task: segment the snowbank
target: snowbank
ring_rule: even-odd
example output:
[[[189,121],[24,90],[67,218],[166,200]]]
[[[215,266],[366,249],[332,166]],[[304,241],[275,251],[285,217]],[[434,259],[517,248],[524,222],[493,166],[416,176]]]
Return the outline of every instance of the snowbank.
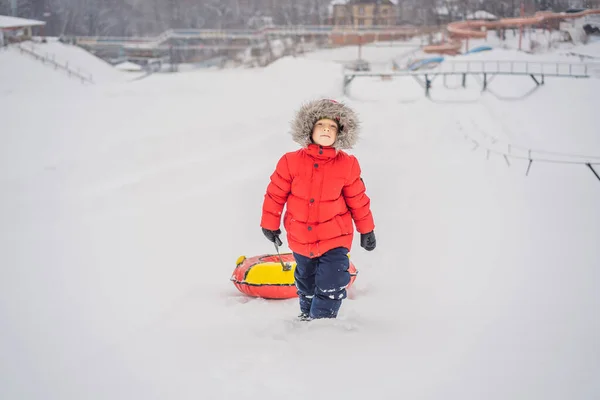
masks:
[[[143,69],[140,65],[130,62],[125,62],[115,65],[115,67],[117,70],[129,72],[138,72],[143,71]]]
[[[34,51],[39,54],[47,56],[62,64],[68,64],[70,68],[85,75],[91,75],[94,82],[100,83],[123,82],[130,78],[121,71],[116,70],[113,66],[76,45],[64,44],[55,40],[50,40],[46,43],[24,42],[22,45]]]
[[[11,94],[23,94],[43,96],[53,95],[61,97],[65,90],[81,88],[82,84],[79,79],[69,78],[66,72],[56,70],[49,65],[45,65],[27,54],[21,53],[15,46],[9,46],[5,48],[0,48],[0,75],[2,78],[0,81],[0,93],[6,97]]]

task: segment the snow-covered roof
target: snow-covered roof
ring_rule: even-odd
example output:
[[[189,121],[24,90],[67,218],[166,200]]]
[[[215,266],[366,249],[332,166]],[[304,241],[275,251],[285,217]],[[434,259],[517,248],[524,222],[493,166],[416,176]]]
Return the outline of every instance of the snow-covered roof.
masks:
[[[334,0],[330,2],[328,8],[328,12],[330,15],[333,14],[334,10],[334,6],[339,5],[345,5],[350,1],[348,0]]]
[[[47,23],[43,21],[33,20],[15,17],[0,15],[0,29],[5,29],[25,27],[36,26],[41,26]]]
[[[466,17],[467,20],[495,20],[499,18],[495,15],[483,10],[479,10],[469,14]]]

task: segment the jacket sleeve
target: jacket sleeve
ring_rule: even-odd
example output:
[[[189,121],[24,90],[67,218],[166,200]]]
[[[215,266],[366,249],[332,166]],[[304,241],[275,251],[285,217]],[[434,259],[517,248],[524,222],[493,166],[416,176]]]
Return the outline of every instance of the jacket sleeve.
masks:
[[[291,191],[291,176],[286,155],[284,155],[279,161],[274,172],[270,178],[270,182],[267,188],[262,208],[261,227],[271,230],[275,230],[279,229],[283,210],[285,204]]]
[[[358,233],[368,233],[374,230],[374,222],[370,207],[370,199],[366,194],[366,188],[361,177],[361,171],[359,163],[357,159],[353,156],[353,161],[349,178],[344,187],[342,192],[356,226]]]

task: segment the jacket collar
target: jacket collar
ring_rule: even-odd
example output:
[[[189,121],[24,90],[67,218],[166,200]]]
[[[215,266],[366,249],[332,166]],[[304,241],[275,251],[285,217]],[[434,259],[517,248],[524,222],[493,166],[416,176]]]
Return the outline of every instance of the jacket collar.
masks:
[[[308,145],[304,150],[312,157],[318,159],[334,159],[337,155],[337,150],[333,147],[325,146],[321,146],[313,143]]]

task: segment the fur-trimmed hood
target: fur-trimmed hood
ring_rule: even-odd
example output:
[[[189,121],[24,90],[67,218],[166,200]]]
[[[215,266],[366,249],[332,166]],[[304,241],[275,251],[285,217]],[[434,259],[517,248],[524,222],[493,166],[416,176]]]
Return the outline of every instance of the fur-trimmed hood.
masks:
[[[294,141],[305,147],[312,143],[311,139],[313,127],[318,120],[325,118],[332,119],[338,123],[339,129],[336,140],[332,146],[338,150],[352,148],[358,140],[360,122],[356,113],[347,106],[337,101],[326,99],[322,99],[313,101],[303,104],[297,112],[292,124],[292,137]]]

